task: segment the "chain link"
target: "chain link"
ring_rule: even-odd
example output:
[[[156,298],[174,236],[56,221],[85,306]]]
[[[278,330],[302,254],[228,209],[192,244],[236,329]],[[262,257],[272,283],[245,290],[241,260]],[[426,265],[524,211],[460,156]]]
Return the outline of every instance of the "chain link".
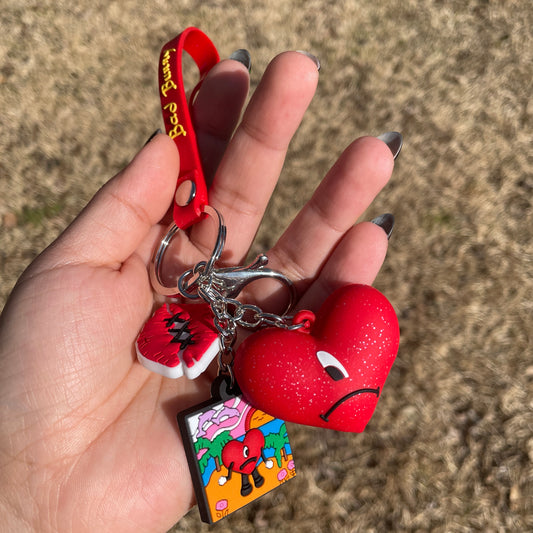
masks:
[[[237,328],[254,329],[264,326],[269,326],[291,331],[305,327],[305,322],[293,324],[293,317],[285,315],[281,316],[273,313],[264,312],[259,306],[251,304],[245,304],[234,298],[227,295],[230,291],[232,296],[236,293],[233,286],[228,289],[220,278],[220,270],[216,270],[212,263],[201,262],[180,277],[178,286],[181,294],[187,298],[201,298],[209,305],[213,314],[213,322],[219,333],[222,350],[218,355],[219,373],[228,375],[234,384],[233,365],[233,348],[237,335]],[[254,272],[249,279],[263,277],[261,272]],[[250,272],[254,267],[240,270],[240,272]],[[279,277],[283,277],[280,273]]]
[[[292,283],[283,273],[267,268],[268,260],[267,255],[261,254],[249,266],[216,268],[215,265],[222,253],[226,238],[226,227],[220,212],[206,204],[203,212],[218,221],[218,233],[215,246],[209,259],[198,263],[179,277],[177,287],[168,287],[163,284],[161,270],[165,252],[174,235],[179,231],[179,227],[173,223],[162,240],[154,256],[150,271],[152,282],[157,291],[164,295],[173,296],[179,293],[183,297],[189,299],[202,299],[209,305],[213,314],[213,322],[220,336],[221,349],[218,357],[220,373],[229,374],[234,382],[232,371],[233,361],[233,348],[237,335],[237,328],[256,329],[262,326],[270,326],[288,330],[296,330],[307,326],[305,322],[294,324],[293,317],[287,315],[295,300],[296,292]],[[280,282],[288,288],[289,296],[287,308],[282,315],[264,312],[258,305],[244,304],[236,299],[245,286],[257,280],[266,278]]]
[[[223,338],[230,338],[234,337],[238,326],[248,329],[256,329],[263,326],[271,326],[292,331],[304,327],[304,323],[292,324],[292,316],[282,316],[272,313],[264,312],[259,306],[251,304],[245,304],[233,298],[227,298],[219,291],[208,284],[204,284],[204,280],[199,277],[197,291],[199,296],[208,303],[213,313],[215,325]]]
[[[262,326],[272,326],[287,330],[296,330],[301,328],[305,325],[301,323],[297,324],[292,323],[292,316],[282,316],[272,313],[264,312],[259,306],[251,304],[245,304],[234,298],[228,298],[220,291],[213,286],[209,274],[205,275],[200,275],[196,281],[196,289],[199,297],[209,304],[214,316],[214,323],[223,339],[231,339],[235,337],[238,326],[248,329],[256,329]]]

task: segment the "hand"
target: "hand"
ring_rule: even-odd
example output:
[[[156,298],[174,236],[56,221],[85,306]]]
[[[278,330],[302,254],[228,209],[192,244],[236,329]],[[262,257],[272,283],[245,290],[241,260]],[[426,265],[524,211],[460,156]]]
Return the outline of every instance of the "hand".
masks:
[[[126,169],[109,181],[65,232],[23,273],[4,310],[0,322],[0,397],[1,418],[0,447],[3,520],[9,530],[106,531],[165,531],[194,504],[193,488],[175,420],[175,413],[208,397],[208,378],[170,380],[145,370],[135,359],[134,340],[153,309],[154,299],[147,271],[150,255],[165,229],[159,224],[172,201],[180,160],[175,144],[165,135],[158,135],[142,149]],[[318,77],[316,65],[304,54],[292,52],[279,55],[269,66],[230,142],[230,138],[248,90],[248,73],[242,64],[231,60],[221,62],[211,72],[196,100],[194,115],[202,154],[210,177],[220,161],[210,187],[210,203],[223,214],[228,230],[224,259],[228,264],[240,264],[249,248],[281,170],[288,145],[314,93]],[[334,288],[347,283],[372,283],[385,257],[388,236],[379,226],[369,223],[353,224],[389,179],[393,165],[392,153],[382,141],[370,137],[358,139],[345,150],[313,196],[269,253],[269,265],[295,281],[299,296],[298,307],[315,310]],[[200,251],[210,249],[203,230],[193,229],[190,244]],[[250,295],[260,303],[269,297],[265,293]]]

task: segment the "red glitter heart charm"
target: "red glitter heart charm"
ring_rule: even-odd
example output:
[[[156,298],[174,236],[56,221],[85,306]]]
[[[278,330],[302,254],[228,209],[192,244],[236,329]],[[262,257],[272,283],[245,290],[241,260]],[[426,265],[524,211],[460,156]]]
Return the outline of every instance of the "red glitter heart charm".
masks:
[[[267,413],[291,422],[349,432],[363,432],[374,411],[386,379],[397,353],[399,344],[399,324],[392,305],[378,290],[366,285],[348,285],[334,292],[324,303],[316,316],[306,311],[295,316],[294,323],[308,319],[309,327],[288,331],[273,327],[260,330],[245,339],[235,354],[234,368],[236,379],[247,401]]]

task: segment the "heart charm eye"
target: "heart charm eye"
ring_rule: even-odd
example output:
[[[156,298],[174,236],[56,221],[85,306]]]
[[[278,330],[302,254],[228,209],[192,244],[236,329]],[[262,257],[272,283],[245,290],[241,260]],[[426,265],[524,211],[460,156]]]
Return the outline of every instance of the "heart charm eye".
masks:
[[[322,366],[326,371],[331,378],[335,381],[339,381],[350,376],[340,361],[328,352],[324,351],[318,351],[316,355],[319,361]]]
[[[249,455],[249,448],[246,446],[244,446],[243,450],[243,454],[244,458],[247,458]]]

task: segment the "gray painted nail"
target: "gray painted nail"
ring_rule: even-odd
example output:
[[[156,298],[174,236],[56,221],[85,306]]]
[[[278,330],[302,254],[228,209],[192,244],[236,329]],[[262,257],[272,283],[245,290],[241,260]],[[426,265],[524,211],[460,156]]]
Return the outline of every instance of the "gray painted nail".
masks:
[[[159,134],[162,134],[163,132],[161,128],[159,128],[151,134],[147,141],[146,141],[144,146],[145,146],[151,141]]]
[[[384,230],[387,235],[387,238],[390,239],[394,226],[395,220],[393,214],[387,213],[374,218],[371,222],[379,226]]]
[[[239,49],[230,54],[230,59],[235,60],[243,64],[247,69],[250,73],[252,67],[251,60],[251,56],[247,49]]]
[[[403,139],[402,135],[398,132],[393,131],[391,132],[386,132],[376,137],[385,142],[391,151],[393,155],[394,159],[396,159],[400,152],[403,145]]]
[[[302,50],[297,50],[297,52],[302,54],[306,56],[312,60],[315,64],[317,68],[318,72],[319,70],[320,72],[321,66],[319,59],[314,55],[306,51]]]

